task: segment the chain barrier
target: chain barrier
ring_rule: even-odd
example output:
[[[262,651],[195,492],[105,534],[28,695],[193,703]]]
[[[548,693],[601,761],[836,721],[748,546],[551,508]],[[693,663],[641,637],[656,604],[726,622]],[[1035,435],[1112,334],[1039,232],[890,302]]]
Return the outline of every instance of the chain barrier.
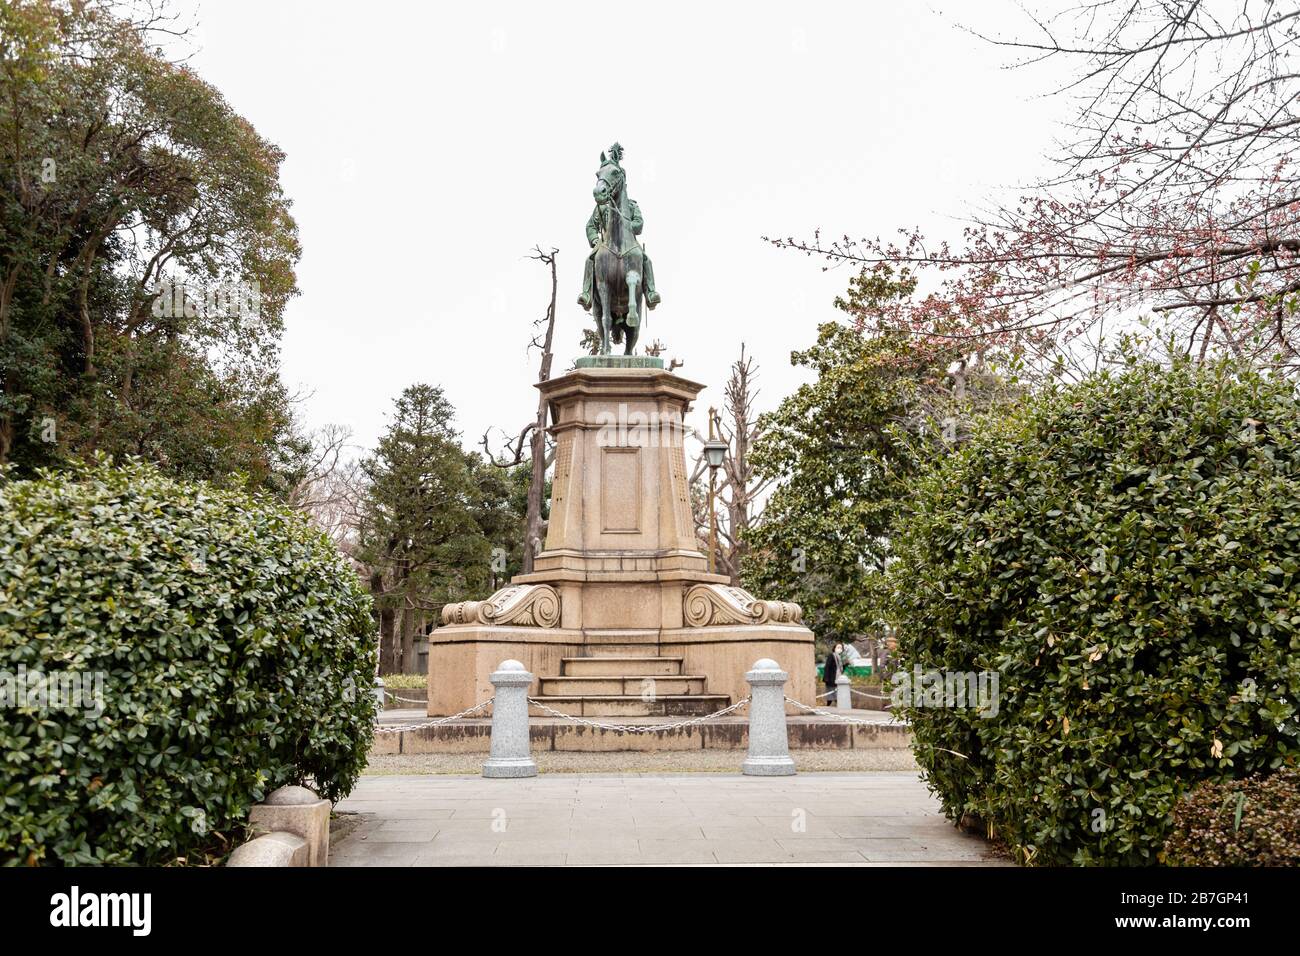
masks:
[[[453,715],[413,724],[397,724],[384,727],[376,727],[375,732],[376,736],[412,731],[445,724],[468,716],[485,708],[494,701],[496,697],[492,697],[468,709]]]
[[[786,696],[785,701],[806,712],[839,720],[848,723],[879,726],[886,722],[865,720],[832,713],[814,708]],[[931,745],[914,743],[914,746],[925,746],[931,749],[951,754],[964,760],[969,760],[968,756],[957,751]]]
[[[865,698],[892,702],[893,698],[890,696],[883,696],[855,690],[851,689],[851,693],[857,696]]]
[[[879,726],[885,722],[865,720],[837,714],[810,707],[787,696],[785,700],[801,710],[821,716],[828,717],[848,723]],[[951,754],[965,760],[969,760],[968,756],[959,752],[945,748],[924,744],[914,744],[914,746],[926,746],[932,749]]]
[[[414,699],[401,697],[390,691],[385,690],[384,693],[386,697],[395,701],[403,703],[420,704],[427,705],[427,699]]]
[[[652,724],[606,724],[567,714],[551,708],[535,698],[530,697],[527,702],[551,716],[564,719],[584,726],[621,733],[658,733],[694,725],[726,715],[749,703],[751,698],[746,697],[717,712],[666,725]]]
[[[850,692],[854,695],[861,697],[879,700],[892,701],[892,697],[872,694],[854,689],[850,687]],[[837,696],[837,690],[832,690],[822,694],[816,695],[815,699],[831,698]]]
[[[811,707],[785,695],[785,701],[806,712],[850,723],[878,726],[883,722],[851,717]]]

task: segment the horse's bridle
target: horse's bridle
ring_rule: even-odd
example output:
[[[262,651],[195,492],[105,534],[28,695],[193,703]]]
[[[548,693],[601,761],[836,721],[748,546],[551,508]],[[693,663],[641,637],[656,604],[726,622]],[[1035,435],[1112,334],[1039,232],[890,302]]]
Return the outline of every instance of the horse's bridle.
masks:
[[[625,174],[620,166],[610,164],[618,175],[618,184],[617,188],[612,187],[609,182],[603,179],[600,172],[596,174],[598,179],[605,183],[609,190],[608,204],[613,204],[619,190],[625,187]]]
[[[615,201],[617,196],[621,190],[625,189],[626,183],[625,174],[621,167],[614,164],[609,164],[618,173],[618,185],[616,189],[611,187],[606,202],[600,205],[606,205],[626,223],[630,226],[632,221],[629,217],[623,214],[619,203]],[[633,236],[632,246],[620,253],[616,253],[620,258],[638,245]],[[596,176],[609,187],[609,183],[601,177],[600,171]]]

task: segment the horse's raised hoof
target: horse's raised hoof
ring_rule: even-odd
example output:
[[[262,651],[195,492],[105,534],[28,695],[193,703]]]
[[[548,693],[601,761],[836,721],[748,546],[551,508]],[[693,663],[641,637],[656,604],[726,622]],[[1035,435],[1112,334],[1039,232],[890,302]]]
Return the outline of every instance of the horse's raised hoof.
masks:
[[[590,310],[592,303],[591,297],[585,293],[578,295],[577,302],[584,310]]]

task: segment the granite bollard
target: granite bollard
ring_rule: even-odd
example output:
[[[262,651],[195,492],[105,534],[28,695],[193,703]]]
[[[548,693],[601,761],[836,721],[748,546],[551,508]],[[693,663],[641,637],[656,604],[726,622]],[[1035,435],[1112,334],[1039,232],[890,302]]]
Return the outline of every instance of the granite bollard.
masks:
[[[851,680],[847,674],[841,672],[838,676],[836,682],[836,705],[838,709],[852,709],[852,701]]]
[[[495,689],[492,711],[490,754],[482,769],[482,776],[490,778],[519,778],[536,776],[538,771],[530,752],[528,693],[533,677],[518,660],[507,660],[502,662],[489,679]]]
[[[757,661],[745,677],[750,686],[749,723],[749,744],[747,757],[742,766],[742,773],[746,775],[777,776],[792,775],[797,772],[788,747],[784,689],[789,675],[773,660],[765,658]]]

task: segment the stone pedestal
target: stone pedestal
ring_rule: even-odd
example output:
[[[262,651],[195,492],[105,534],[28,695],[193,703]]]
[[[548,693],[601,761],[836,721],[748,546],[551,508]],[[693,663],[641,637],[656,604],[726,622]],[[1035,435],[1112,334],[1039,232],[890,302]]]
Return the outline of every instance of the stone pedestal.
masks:
[[[531,693],[568,714],[629,716],[711,712],[747,694],[744,672],[757,657],[774,659],[790,674],[790,696],[808,704],[813,702],[815,674],[812,633],[803,626],[797,604],[758,600],[709,570],[696,538],[690,501],[683,421],[702,386],[663,370],[657,358],[596,357],[582,366],[538,386],[549,403],[556,453],[549,527],[532,574],[522,575],[486,600],[449,605],[429,642],[429,715],[455,713],[491,695],[490,675],[505,658],[517,659],[537,678]],[[590,667],[591,658],[607,659],[605,668]]]

